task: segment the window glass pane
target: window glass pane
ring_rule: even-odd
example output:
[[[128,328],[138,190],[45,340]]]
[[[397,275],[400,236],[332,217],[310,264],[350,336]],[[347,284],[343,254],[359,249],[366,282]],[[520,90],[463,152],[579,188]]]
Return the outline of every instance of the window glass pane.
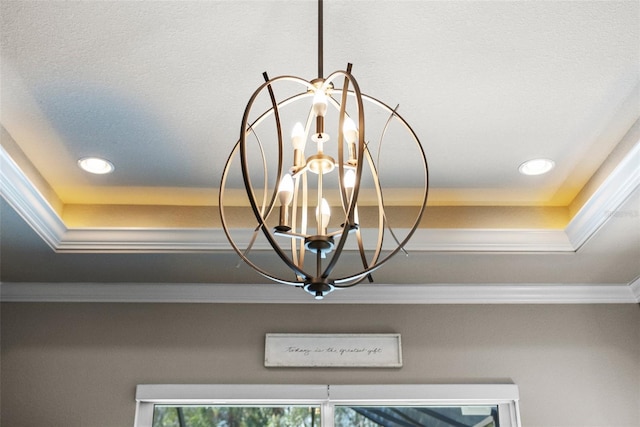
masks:
[[[469,427],[499,427],[497,406],[424,406],[418,407],[392,406],[336,406],[335,411],[335,427]]]
[[[320,407],[289,406],[285,407],[213,406],[176,406],[156,405],[154,409],[153,427],[320,427]]]

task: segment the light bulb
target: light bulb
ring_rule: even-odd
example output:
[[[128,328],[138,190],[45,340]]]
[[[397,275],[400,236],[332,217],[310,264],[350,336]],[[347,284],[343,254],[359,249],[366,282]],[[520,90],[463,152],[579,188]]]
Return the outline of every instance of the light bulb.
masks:
[[[519,170],[521,174],[528,175],[541,175],[546,173],[550,171],[555,166],[555,162],[551,160],[547,159],[534,159],[523,163],[519,166]]]
[[[285,174],[282,178],[279,185],[278,190],[278,196],[281,206],[288,206],[291,202],[293,197],[293,193],[294,187],[292,178],[290,174]]]
[[[327,110],[327,102],[328,104],[327,98],[325,94],[322,90],[316,90],[313,100],[313,110],[317,118],[318,117],[324,117]]]
[[[326,199],[322,198],[320,206],[316,208],[316,219],[320,229],[324,231],[328,226],[330,219],[330,208],[328,203]]]
[[[349,189],[353,189],[355,187],[356,181],[356,175],[353,169],[349,169],[345,172],[344,177],[344,184],[345,188]]]
[[[294,126],[292,132],[291,137],[293,148],[296,150],[300,150],[304,148],[304,143],[305,131],[303,125],[298,121]]]
[[[343,125],[343,134],[345,138],[346,142],[350,144],[355,143],[358,133],[356,126],[353,120],[349,117],[345,117]]]
[[[111,162],[105,159],[94,157],[86,157],[78,160],[79,167],[88,172],[94,174],[108,174],[114,171],[115,167]]]

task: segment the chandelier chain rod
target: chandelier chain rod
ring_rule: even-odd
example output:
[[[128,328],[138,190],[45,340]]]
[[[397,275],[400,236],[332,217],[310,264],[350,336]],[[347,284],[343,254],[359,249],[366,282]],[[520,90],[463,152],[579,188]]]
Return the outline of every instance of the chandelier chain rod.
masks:
[[[318,77],[319,79],[323,78],[324,73],[323,72],[323,0],[318,0]]]

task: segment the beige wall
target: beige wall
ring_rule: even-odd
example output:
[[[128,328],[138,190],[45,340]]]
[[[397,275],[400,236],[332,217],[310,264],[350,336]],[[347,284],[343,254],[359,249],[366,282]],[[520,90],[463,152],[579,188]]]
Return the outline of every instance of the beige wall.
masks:
[[[270,305],[156,304],[4,303],[1,309],[1,424],[8,427],[35,426],[93,427],[132,426],[136,383],[364,383],[472,383],[513,382],[520,387],[522,420],[525,427],[579,426],[636,427],[640,425],[640,307],[636,305],[386,305]],[[264,334],[268,332],[402,333],[404,365],[403,369],[269,369],[263,367]]]

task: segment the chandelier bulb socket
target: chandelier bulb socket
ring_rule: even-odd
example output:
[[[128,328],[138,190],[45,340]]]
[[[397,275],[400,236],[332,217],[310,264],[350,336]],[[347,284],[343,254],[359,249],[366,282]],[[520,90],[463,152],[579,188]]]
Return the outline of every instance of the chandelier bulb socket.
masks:
[[[314,87],[316,90],[320,90],[320,89],[323,85],[325,81],[325,79],[321,77],[314,79],[310,82]]]
[[[320,132],[313,135],[312,134],[311,140],[317,144],[317,148],[319,153],[322,153],[324,150],[324,144],[330,141],[330,137],[329,134]]]
[[[318,134],[322,135],[324,131],[324,125],[325,121],[324,120],[324,116],[317,116],[316,119],[316,128],[317,134]]]
[[[303,154],[302,150],[296,149],[294,149],[294,168],[298,168],[303,165],[302,164],[303,158]]]
[[[287,225],[288,223],[288,206],[282,205],[280,207],[280,217],[279,224],[276,228],[275,226],[276,231],[285,232],[292,230],[290,229],[292,228]]]
[[[331,292],[335,289],[333,282],[326,278],[318,277],[310,279],[304,286],[304,290],[311,294],[317,299],[322,299],[326,295]]]
[[[351,222],[347,224],[347,232],[351,232],[356,230],[360,227],[359,226],[358,224],[354,222]],[[344,223],[340,225],[341,228],[345,228],[345,223]]]
[[[291,231],[291,227],[285,224],[281,224],[275,227],[274,228],[275,231],[281,233],[287,233]]]
[[[335,246],[335,242],[333,237],[325,235],[313,235],[305,238],[305,248],[310,251],[317,254],[318,253],[325,255],[333,250]]]
[[[356,156],[356,146],[355,142],[350,142],[348,146],[348,152],[349,158],[348,163],[352,164],[356,164],[357,163]]]
[[[332,157],[319,153],[308,158],[307,161],[308,170],[313,173],[318,174],[322,173],[325,174],[330,172],[335,169],[335,161]]]

